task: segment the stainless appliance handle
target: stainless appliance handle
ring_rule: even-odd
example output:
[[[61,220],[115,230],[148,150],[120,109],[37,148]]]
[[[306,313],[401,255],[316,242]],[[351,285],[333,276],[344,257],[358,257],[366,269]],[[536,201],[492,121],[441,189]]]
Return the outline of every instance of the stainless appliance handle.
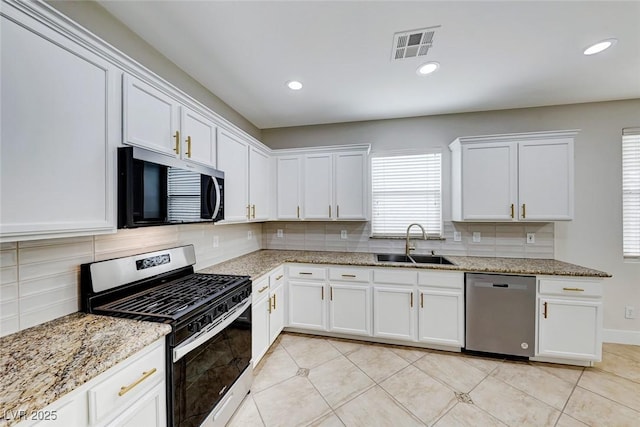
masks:
[[[227,312],[221,320],[211,324],[197,335],[193,337],[188,341],[181,344],[177,347],[173,349],[173,363],[178,361],[188,353],[213,337],[219,333],[236,320],[251,304],[251,298],[249,297],[242,303],[234,307],[231,311]]]
[[[220,206],[220,192],[219,183],[216,177],[212,176],[212,177],[214,184],[216,195],[216,199],[215,206],[212,217],[214,219],[217,217]]]

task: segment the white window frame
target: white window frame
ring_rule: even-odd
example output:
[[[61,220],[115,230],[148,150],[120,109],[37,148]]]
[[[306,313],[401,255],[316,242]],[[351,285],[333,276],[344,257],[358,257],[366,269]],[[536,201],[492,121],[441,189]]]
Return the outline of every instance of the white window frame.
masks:
[[[443,194],[442,190],[443,182],[443,158],[442,149],[438,148],[429,148],[431,149],[382,151],[372,153],[370,157],[370,183],[371,231],[370,236],[374,238],[404,238],[406,235],[406,229],[400,230],[396,230],[396,232],[380,232],[376,226],[376,209],[375,204],[377,199],[375,194],[376,190],[374,182],[375,178],[375,169],[374,165],[375,159],[392,157],[409,156],[439,155],[439,193],[437,197],[439,208],[437,221],[439,230],[430,230],[433,226],[427,227],[427,218],[421,218],[417,215],[408,222],[406,226],[413,222],[418,223],[424,226],[427,232],[429,238],[441,239],[444,231],[442,212],[443,208],[442,203]],[[419,227],[413,227],[411,231],[412,236],[422,235]],[[435,220],[432,218],[431,223]]]
[[[640,128],[625,128],[622,133],[622,215],[623,237],[623,256],[625,260],[636,261],[640,261]]]

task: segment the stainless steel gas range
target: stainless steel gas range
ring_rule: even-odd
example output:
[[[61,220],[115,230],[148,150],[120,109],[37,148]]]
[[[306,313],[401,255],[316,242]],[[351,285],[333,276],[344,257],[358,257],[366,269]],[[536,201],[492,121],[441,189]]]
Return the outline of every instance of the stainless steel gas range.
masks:
[[[224,426],[249,390],[252,381],[251,358],[251,282],[250,277],[194,273],[195,255],[194,247],[189,245],[175,248],[104,261],[83,264],[81,268],[81,292],[83,311],[98,314],[171,324],[172,332],[167,337],[167,396],[168,424],[175,427],[208,426]]]

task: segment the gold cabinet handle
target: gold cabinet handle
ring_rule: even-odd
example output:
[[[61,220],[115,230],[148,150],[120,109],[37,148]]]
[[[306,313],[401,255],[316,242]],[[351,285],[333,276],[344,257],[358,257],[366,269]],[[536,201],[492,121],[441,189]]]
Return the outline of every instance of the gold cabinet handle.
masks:
[[[356,278],[356,275],[352,274],[343,274],[340,276],[347,278]]]
[[[424,308],[424,302],[423,300],[424,294],[421,293],[420,296],[420,302],[421,308]]]
[[[268,305],[268,313],[271,314],[272,312],[272,308],[271,299],[270,297],[270,301]]]
[[[522,207],[522,218],[525,219],[526,217],[526,204],[523,204]]]
[[[332,216],[332,212],[331,205],[329,205],[329,218],[333,217]]]
[[[246,208],[247,214],[246,212],[247,219],[251,219],[250,212],[250,205],[247,205]]]
[[[339,218],[339,205],[337,205],[336,208],[337,212],[336,217]]]
[[[548,316],[548,303],[546,302],[544,302],[543,307],[544,305],[543,316],[546,319]]]
[[[411,309],[413,307],[413,303],[414,297],[413,292],[411,292],[410,297],[410,305]]]
[[[268,289],[269,288],[268,284],[267,286],[265,286],[258,290],[260,291],[257,292],[261,293]]]
[[[157,368],[153,368],[149,371],[147,371],[143,372],[141,377],[130,385],[121,387],[121,388],[118,394],[120,396],[122,396],[138,385],[157,371]]]
[[[273,310],[276,310],[276,296],[274,293],[273,298],[273,304],[272,306]]]
[[[321,299],[324,300],[324,285],[321,289]]]
[[[297,274],[302,275],[311,275],[314,273],[308,272],[300,272]]]
[[[256,204],[252,205],[252,218],[255,219],[256,211],[256,205],[254,205]]]
[[[180,154],[180,135],[179,131],[176,131],[174,135],[175,141],[175,146],[173,150],[176,154]]]
[[[563,291],[569,291],[584,292],[584,289],[580,288],[571,288],[563,287]]]
[[[510,209],[510,215],[513,220],[515,217],[515,207],[513,203],[512,202]]]
[[[330,299],[332,302],[333,298],[333,287],[330,287]]]
[[[300,216],[300,208],[301,207],[297,206],[297,217],[299,220]]]
[[[188,136],[186,140],[187,144],[187,150],[186,154],[188,158],[191,158],[192,153],[191,152],[191,136]]]
[[[280,275],[276,277],[275,280],[278,281],[282,279],[283,277],[283,275]]]

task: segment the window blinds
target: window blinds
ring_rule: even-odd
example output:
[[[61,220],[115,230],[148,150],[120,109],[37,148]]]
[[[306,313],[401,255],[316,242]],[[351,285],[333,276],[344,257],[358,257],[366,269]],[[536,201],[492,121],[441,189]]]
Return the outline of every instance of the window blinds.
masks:
[[[441,152],[416,155],[403,155],[372,157],[371,163],[372,195],[372,235],[380,237],[405,236],[407,227],[412,223],[418,223],[422,225],[430,236],[442,236],[441,191]],[[412,234],[420,232],[419,227],[412,228]]]
[[[640,128],[632,128],[628,129],[623,129],[622,144],[622,161],[623,171],[622,175],[623,209],[623,254],[625,258],[631,258],[640,259]]]

